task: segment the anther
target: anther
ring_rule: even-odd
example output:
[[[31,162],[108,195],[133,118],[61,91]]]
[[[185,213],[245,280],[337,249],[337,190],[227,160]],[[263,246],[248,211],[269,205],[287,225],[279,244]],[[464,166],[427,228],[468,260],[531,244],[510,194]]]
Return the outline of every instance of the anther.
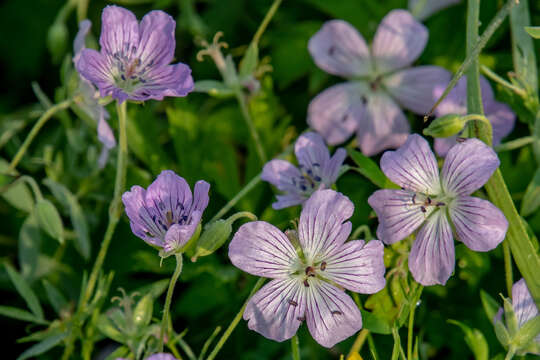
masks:
[[[330,313],[333,315],[342,315],[342,312],[335,310]]]
[[[415,201],[416,197],[416,193],[415,193],[412,198],[412,203],[415,204],[416,204]]]
[[[447,205],[443,202],[437,202],[436,206],[444,206]]]
[[[323,261],[320,266],[320,270],[323,271],[327,268],[326,267],[327,263]]]
[[[427,199],[427,204],[430,205],[431,205],[432,201],[430,197],[427,197],[426,201]]]
[[[288,303],[291,305],[296,307],[297,305],[298,307],[298,303],[295,301],[291,299],[288,299]]]
[[[303,283],[305,287],[309,287],[309,284],[307,279],[306,278],[303,282]]]
[[[425,207],[424,206],[420,206],[421,211],[424,213],[428,212],[427,211]]]
[[[297,317],[297,321],[298,320],[302,322],[305,321],[305,317],[299,317],[301,316]]]

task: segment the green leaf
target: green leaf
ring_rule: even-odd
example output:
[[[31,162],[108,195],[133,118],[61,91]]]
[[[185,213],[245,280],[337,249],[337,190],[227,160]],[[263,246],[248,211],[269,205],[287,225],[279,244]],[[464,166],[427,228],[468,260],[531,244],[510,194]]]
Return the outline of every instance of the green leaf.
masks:
[[[531,36],[536,39],[540,39],[540,26],[525,26],[525,31]]]
[[[0,315],[24,321],[45,325],[49,323],[49,322],[43,319],[38,318],[33,314],[25,310],[13,307],[5,306],[0,306]]]
[[[390,182],[390,181],[381,170],[375,162],[358,151],[350,149],[349,148],[348,152],[350,156],[357,165],[359,167],[354,169],[356,170],[372,182],[377,186],[381,188],[392,188],[397,187]]]
[[[1,193],[2,198],[12,206],[20,210],[27,212],[31,212],[34,206],[34,200],[30,191],[27,184],[20,181],[13,185],[8,185],[8,189],[2,192]],[[6,172],[9,166],[7,161],[0,158],[0,173]]]
[[[38,270],[38,259],[40,255],[42,239],[40,230],[35,217],[31,214],[23,223],[19,231],[18,250],[18,255],[21,271],[21,275],[26,278],[33,278],[36,274]]]
[[[107,337],[116,341],[120,343],[124,343],[124,337],[122,333],[118,330],[110,319],[105,314],[101,314],[97,322],[97,327],[100,332]]]
[[[63,339],[67,337],[68,332],[65,332],[49,337],[39,343],[34,345],[21,354],[16,360],[22,360],[37,356],[44,353],[59,344]]]
[[[34,209],[34,214],[41,228],[50,236],[55,239],[59,241],[60,245],[64,243],[64,230],[61,218],[56,208],[49,200],[45,199],[39,199]]]
[[[459,326],[462,330],[465,335],[465,341],[474,354],[476,360],[489,360],[489,350],[488,345],[483,334],[477,329],[471,329],[466,325],[458,321],[454,320],[448,320],[449,323]]]
[[[138,328],[143,328],[147,326],[150,322],[152,317],[153,309],[153,299],[152,294],[148,293],[140,299],[135,308],[133,314],[133,321],[134,325]]]
[[[530,342],[534,340],[536,336],[540,334],[540,316],[536,316],[532,318],[520,327],[515,337],[512,342],[516,344],[518,348],[524,347]]]
[[[43,285],[46,291],[46,293],[50,303],[56,312],[56,313],[60,315],[61,311],[66,308],[68,302],[59,290],[51,284],[48,280],[44,279],[43,281]]]
[[[521,204],[520,214],[525,217],[535,213],[540,205],[540,168],[537,169],[533,178],[527,188]]]
[[[120,346],[113,352],[104,359],[107,360],[116,360],[119,358],[127,358],[130,353],[130,349],[125,346]]]
[[[234,96],[234,91],[222,82],[214,80],[200,80],[195,82],[194,87],[194,91],[206,93],[212,96],[220,98],[225,98],[229,97]]]
[[[40,319],[44,319],[43,311],[37,297],[24,278],[8,263],[4,263],[9,276],[15,287],[18,292],[23,298],[34,315]]]
[[[501,307],[499,303],[486,292],[484,290],[480,290],[480,294],[482,305],[486,314],[487,317],[490,322],[493,322],[496,315],[498,311]]]
[[[373,333],[382,334],[392,334],[392,328],[386,320],[370,312],[363,310],[361,310],[362,317],[363,327]]]
[[[252,42],[249,46],[240,63],[239,69],[239,73],[240,77],[252,75],[255,71],[257,66],[258,60],[258,45]]]

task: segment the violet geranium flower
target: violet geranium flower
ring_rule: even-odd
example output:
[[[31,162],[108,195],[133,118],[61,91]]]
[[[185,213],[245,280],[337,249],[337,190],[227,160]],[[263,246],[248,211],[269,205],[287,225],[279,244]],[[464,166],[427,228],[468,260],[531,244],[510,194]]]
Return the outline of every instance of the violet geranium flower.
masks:
[[[487,79],[481,76],[480,81],[482,99],[485,115],[492,124],[493,136],[493,146],[500,144],[501,140],[513,130],[516,117],[508,105],[495,100],[493,91]],[[435,110],[435,115],[438,117],[449,114],[467,115],[467,80],[465,75],[458,82],[448,95]],[[451,147],[456,144],[457,135],[445,138],[436,138],[434,141],[434,148],[436,153],[440,156],[444,157]],[[439,99],[446,87],[446,85],[437,85],[434,90],[435,97]]]
[[[437,66],[421,66],[410,68],[411,64],[419,57],[428,40],[428,30],[424,25],[415,20],[411,14],[404,10],[393,10],[384,17],[376,32],[370,49],[362,36],[347,22],[340,20],[328,21],[309,41],[308,48],[316,64],[326,72],[346,78],[347,82],[330,87],[314,98],[308,107],[308,124],[323,136],[328,144],[335,145],[342,143],[356,132],[358,145],[363,153],[368,156],[374,155],[385,149],[398,147],[404,143],[410,131],[410,126],[400,106],[419,114],[425,114],[435,102],[432,89],[438,84],[446,84],[450,79],[449,71]]]
[[[91,49],[84,49],[76,63],[76,68],[82,76],[96,85],[99,89],[102,97],[111,96],[121,102],[127,100],[144,101],[150,99],[162,100],[164,96],[186,96],[193,88],[193,81],[190,68],[182,63],[169,65],[174,56],[175,44],[174,32],[176,24],[172,17],[162,11],[152,11],[145,15],[139,25],[134,14],[129,10],[116,6],[106,6],[102,14],[102,29],[99,42],[101,47],[101,52]]]
[[[295,152],[299,165],[296,167],[288,161],[277,159],[269,161],[264,167],[262,172],[261,179],[272,184],[285,193],[284,195],[277,195],[277,202],[272,204],[274,209],[280,209],[300,204],[307,200],[312,193],[321,188],[330,188],[338,178],[341,166],[346,156],[346,151],[341,148],[337,149],[334,155],[330,157],[328,149],[320,135],[312,132],[308,132],[300,136],[295,143]]]
[[[383,255],[383,244],[377,240],[366,242],[362,240],[346,241],[351,231],[352,224],[348,221],[354,210],[354,205],[347,197],[330,189],[317,191],[307,200],[301,213],[298,230],[284,233],[269,223],[262,221],[252,222],[242,225],[234,236],[229,247],[229,257],[234,265],[251,274],[273,279],[249,300],[243,315],[249,328],[272,340],[283,341],[292,337],[305,319],[311,335],[321,346],[330,347],[357,332],[362,326],[361,313],[352,299],[343,289],[364,293],[375,293],[385,287]]]
[[[206,182],[201,180],[195,184],[193,197],[189,186],[185,180],[170,170],[164,170],[146,190],[139,186],[134,186],[122,195],[122,200],[134,234],[149,244],[162,248],[166,252],[181,249],[192,237],[200,222],[203,213],[209,202],[208,192],[210,185]]]
[[[426,140],[416,134],[411,134],[403,146],[396,151],[386,151],[381,158],[381,168],[391,181],[401,186],[401,190],[378,190],[368,198],[368,202],[375,211],[379,219],[377,237],[387,244],[392,244],[403,239],[419,229],[409,256],[409,268],[416,281],[424,285],[445,284],[454,270],[455,259],[452,229],[455,229],[456,237],[473,251],[489,251],[496,247],[504,238],[508,227],[508,223],[502,212],[488,201],[469,195],[486,183],[500,163],[493,149],[477,139],[469,139],[452,147],[446,157],[440,177],[435,157]]]

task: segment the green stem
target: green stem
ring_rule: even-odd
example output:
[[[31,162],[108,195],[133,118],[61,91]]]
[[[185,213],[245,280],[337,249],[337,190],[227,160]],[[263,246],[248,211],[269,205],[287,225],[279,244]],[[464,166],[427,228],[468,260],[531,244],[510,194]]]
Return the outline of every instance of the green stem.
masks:
[[[67,108],[70,106],[72,100],[68,99],[57,104],[51,107],[41,115],[41,116],[33,127],[11,162],[7,171],[8,173],[12,173],[26,152],[31,143],[40,130],[51,117],[58,112]]]
[[[242,91],[240,87],[235,90],[235,94],[241,110],[244,119],[248,127],[250,134],[255,145],[256,149],[259,159],[262,164],[266,163],[267,157],[261,141],[256,129],[248,108],[245,96]]]
[[[369,330],[368,330],[364,328],[360,331],[347,356],[347,358],[348,358],[352,357],[354,353],[359,353],[369,334]]]
[[[408,330],[407,353],[407,359],[412,360],[413,348],[413,342],[414,318],[418,300],[419,300],[423,289],[423,285],[419,285],[418,292],[409,307],[409,315]]]
[[[248,184],[229,201],[227,203],[224,207],[219,210],[209,222],[209,224],[223,217],[231,208],[235,206],[238,201],[242,198],[256,186],[261,180],[261,174],[256,175]]]
[[[182,271],[183,263],[182,253],[177,253],[179,254],[175,254],[176,260],[176,267],[172,277],[171,278],[168,289],[164,308],[163,315],[160,332],[160,339],[159,343],[158,352],[163,352],[164,337],[168,326],[168,321],[171,301],[175,285]]]
[[[213,360],[216,356],[227,340],[241,319],[248,302],[254,294],[264,283],[266,279],[264,278],[259,278],[259,279],[254,286],[245,302],[244,303],[241,308],[232,321],[229,326],[226,330],[222,335],[218,342],[206,360]]]
[[[80,22],[87,18],[88,5],[89,1],[89,0],[78,0],[77,5],[77,18],[79,22]]]
[[[265,16],[265,17],[261,23],[252,40],[252,43],[258,44],[260,38],[264,32],[268,25],[271,20],[277,11],[282,1],[283,0],[274,0],[273,4],[272,5]]]
[[[495,147],[496,152],[502,152],[509,151],[521,148],[521,147],[526,146],[534,142],[536,137],[532,136],[526,136],[524,137],[509,141],[501,144]]]
[[[508,296],[511,298],[512,296],[513,276],[511,255],[509,246],[507,241],[503,241],[503,252],[504,256],[505,272],[505,276],[507,291]]]
[[[293,360],[300,360],[299,341],[297,334],[295,334],[291,339],[291,346],[292,356]]]
[[[232,215],[226,220],[231,223],[231,224],[237,220],[243,217],[246,217],[253,221],[257,221],[258,220],[257,216],[252,213],[247,211],[242,211],[244,212],[239,212]]]
[[[511,90],[521,97],[526,98],[527,94],[525,90],[514,85],[498,75],[494,72],[488,67],[484,65],[480,65],[480,69],[482,73],[492,80]]]

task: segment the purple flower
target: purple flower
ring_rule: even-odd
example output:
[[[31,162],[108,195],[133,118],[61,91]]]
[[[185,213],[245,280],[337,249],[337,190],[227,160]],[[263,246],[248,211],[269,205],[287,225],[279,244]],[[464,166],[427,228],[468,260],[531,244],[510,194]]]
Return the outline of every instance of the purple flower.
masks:
[[[485,115],[490,121],[492,125],[493,135],[493,146],[500,144],[501,140],[513,130],[516,117],[508,105],[496,101],[494,97],[493,91],[489,83],[484,77],[480,77],[480,82],[483,104]],[[435,115],[438,117],[449,114],[467,115],[467,80],[464,75],[458,82],[448,95],[435,110]],[[434,141],[434,148],[437,154],[444,157],[452,146],[456,144],[456,136],[445,138],[436,138]],[[436,98],[440,98],[446,87],[446,85],[439,85],[435,87],[434,92]]]
[[[346,156],[346,151],[341,148],[336,150],[335,154],[330,158],[329,151],[320,135],[312,132],[308,132],[300,136],[295,143],[295,153],[299,163],[298,168],[293,165],[288,161],[276,159],[270,161],[264,166],[261,179],[272,184],[285,193],[284,195],[277,195],[277,201],[272,205],[274,209],[280,209],[296,205],[301,204],[315,191],[321,188],[330,188],[338,178],[341,166]]]
[[[122,195],[122,200],[134,234],[150,244],[162,248],[167,252],[181,249],[191,238],[200,222],[203,213],[208,204],[209,198],[208,193],[210,185],[204,181],[199,181],[195,184],[193,197],[189,186],[185,180],[170,170],[164,170],[146,190],[139,186],[134,186]]]
[[[408,7],[412,14],[414,14],[416,18],[422,21],[424,20],[433,14],[445,8],[458,3],[462,0],[408,0]]]
[[[456,237],[473,251],[489,251],[496,247],[504,238],[508,227],[508,223],[502,212],[488,201],[469,195],[485,184],[499,165],[499,161],[493,149],[476,139],[469,139],[452,147],[445,160],[440,177],[435,157],[426,140],[415,134],[411,134],[403,146],[396,151],[386,151],[381,158],[381,168],[391,181],[401,186],[402,190],[378,190],[368,198],[368,202],[375,211],[379,219],[377,237],[387,244],[391,244],[403,239],[419,229],[409,257],[409,268],[416,281],[424,285],[445,284],[454,269],[455,260],[452,227],[455,231]]]
[[[169,15],[162,11],[152,11],[145,15],[139,25],[134,14],[128,10],[117,6],[106,6],[102,14],[102,29],[100,38],[101,52],[91,49],[84,49],[76,62],[76,68],[82,76],[96,85],[99,89],[102,97],[110,96],[122,102],[127,99],[139,101],[144,101],[150,99],[162,100],[164,96],[186,96],[193,88],[193,81],[190,68],[182,63],[169,65],[174,56],[175,44],[175,21]]]
[[[80,109],[97,122],[97,127],[98,139],[104,146],[101,152],[98,163],[100,168],[105,166],[108,156],[109,150],[116,146],[116,140],[112,131],[107,121],[109,114],[103,105],[99,104],[98,97],[98,93],[92,83],[79,75],[79,80],[78,91],[81,96],[77,98],[76,102]],[[82,20],[79,25],[79,30],[74,40],[74,64],[78,61],[82,52],[85,48],[85,41],[91,27],[91,22],[88,20]]]
[[[375,293],[385,287],[383,255],[383,244],[376,239],[366,243],[362,240],[346,241],[351,231],[352,224],[347,220],[353,215],[354,207],[351,201],[340,193],[328,189],[316,191],[305,204],[300,217],[298,231],[283,232],[269,223],[261,221],[252,222],[242,225],[233,238],[229,247],[229,257],[235,266],[254,275],[273,279],[254,295],[249,301],[243,315],[249,328],[272,340],[283,341],[292,337],[297,331],[301,323],[306,320],[309,331],[317,342],[323,346],[330,347],[357,332],[363,326],[359,309],[343,288],[360,293]]]
[[[347,22],[340,20],[329,21],[310,39],[308,48],[316,64],[326,72],[346,78],[347,82],[330,87],[314,98],[308,107],[308,122],[311,127],[321,134],[330,145],[341,144],[356,132],[359,147],[364,154],[370,156],[388,148],[398,147],[404,143],[410,131],[410,126],[399,105],[419,114],[425,114],[435,102],[433,91],[435,85],[447,83],[450,79],[450,74],[442,68],[435,66],[421,66],[410,68],[411,64],[419,57],[428,40],[428,29],[414,19],[410,13],[404,10],[394,10],[385,16],[378,28],[370,49],[361,35]]]

